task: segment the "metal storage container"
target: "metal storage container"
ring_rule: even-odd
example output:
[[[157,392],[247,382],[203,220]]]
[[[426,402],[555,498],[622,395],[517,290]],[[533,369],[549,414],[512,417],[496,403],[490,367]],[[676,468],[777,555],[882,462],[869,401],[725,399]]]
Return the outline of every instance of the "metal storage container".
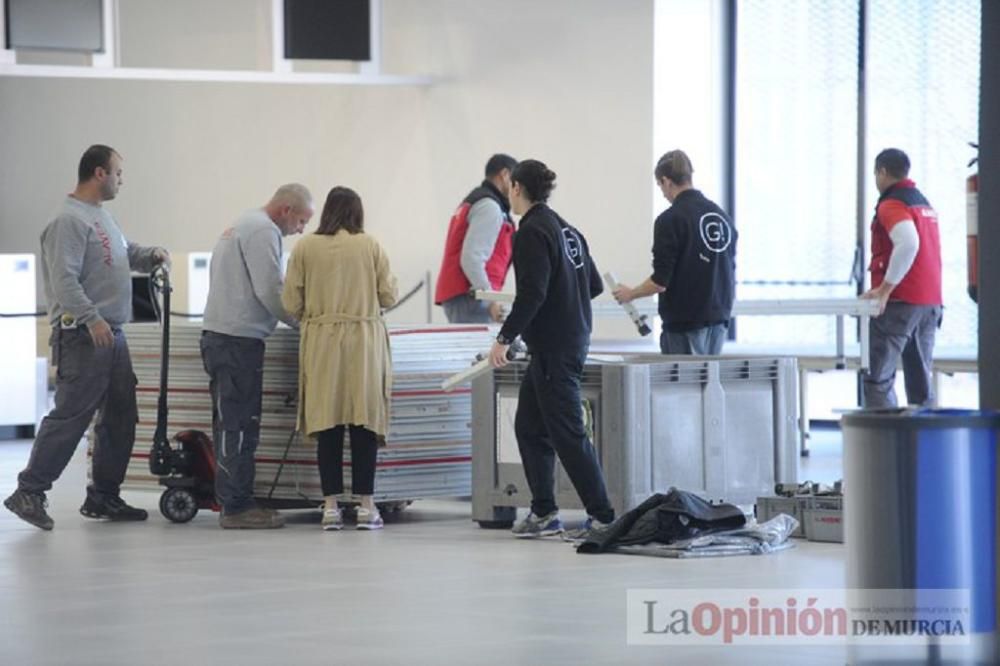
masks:
[[[657,355],[627,355],[608,360],[587,359],[581,384],[582,396],[611,500],[616,512],[626,512],[654,493],[674,487],[698,493],[708,499],[748,505],[772,490],[776,482],[794,483],[797,479],[797,371],[795,358],[759,358],[747,359],[672,357]],[[504,526],[513,520],[516,507],[528,507],[531,496],[522,470],[513,424],[518,391],[527,363],[519,362],[476,379],[473,385],[473,519],[487,526]],[[555,497],[561,508],[582,508],[579,499],[563,468],[557,467]]]

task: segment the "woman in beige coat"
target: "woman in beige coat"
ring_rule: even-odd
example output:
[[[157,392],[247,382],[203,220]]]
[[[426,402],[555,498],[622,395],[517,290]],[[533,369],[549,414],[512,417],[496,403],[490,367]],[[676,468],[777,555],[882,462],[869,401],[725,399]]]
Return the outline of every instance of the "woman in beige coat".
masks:
[[[373,499],[378,439],[387,434],[391,388],[391,362],[388,332],[380,310],[397,302],[397,286],[386,254],[377,241],[363,231],[363,207],[360,197],[348,187],[335,187],[329,192],[316,233],[301,239],[295,246],[288,263],[282,301],[288,312],[300,320],[299,431],[318,438],[318,461],[325,503],[322,524],[324,530],[341,530],[344,522],[337,498],[343,494],[343,455],[345,428],[350,429],[352,494],[361,498],[357,521],[358,529],[381,529],[382,521]]]

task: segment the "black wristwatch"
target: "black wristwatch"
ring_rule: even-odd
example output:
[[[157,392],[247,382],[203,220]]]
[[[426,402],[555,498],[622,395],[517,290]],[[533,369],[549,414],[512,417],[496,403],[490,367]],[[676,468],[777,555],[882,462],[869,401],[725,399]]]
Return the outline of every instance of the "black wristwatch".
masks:
[[[506,337],[501,331],[496,337],[496,339],[500,344],[508,346],[512,344],[513,338]]]

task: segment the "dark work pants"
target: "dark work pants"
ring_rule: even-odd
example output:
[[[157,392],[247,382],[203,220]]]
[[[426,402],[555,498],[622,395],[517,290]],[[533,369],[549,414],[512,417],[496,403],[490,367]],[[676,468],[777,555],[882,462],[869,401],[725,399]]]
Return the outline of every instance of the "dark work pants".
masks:
[[[544,516],[558,509],[554,495],[555,460],[557,455],[582,501],[589,515],[602,522],[611,522],[614,516],[595,449],[584,428],[580,385],[587,349],[552,352],[533,352],[526,374],[521,383],[515,420],[515,431],[525,474],[532,496],[531,509],[536,516]]]
[[[125,336],[120,329],[113,329],[114,341],[112,347],[100,348],[95,346],[86,327],[74,329],[53,329],[51,343],[57,368],[54,409],[43,419],[33,446],[27,467],[18,477],[18,488],[32,492],[46,492],[62,473],[96,413],[95,439],[91,464],[91,482],[86,493],[95,500],[117,495],[125,476],[134,444],[137,419],[136,381]]]
[[[213,402],[213,438],[217,464],[215,483],[216,494],[225,514],[239,513],[254,508],[253,489],[255,474],[255,455],[260,435],[260,420],[262,405],[262,379],[265,344],[261,339],[232,336],[204,330],[200,345],[204,367],[210,378],[210,390]]]
[[[897,398],[894,387],[897,365],[901,359],[908,405],[930,406],[934,399],[931,377],[936,330],[940,323],[942,312],[940,305],[915,305],[899,302],[889,302],[883,315],[870,319],[870,370],[864,376],[863,382],[864,406],[868,408],[897,407]]]
[[[350,425],[350,435],[352,482],[352,494],[362,496],[373,495],[377,456],[377,445],[375,433],[363,427]],[[345,428],[341,425],[318,433],[318,442],[317,451],[323,496],[341,495],[344,491],[343,474],[343,455]]]
[[[688,331],[676,332],[670,331],[664,328],[661,333],[660,343],[661,353],[671,355],[720,355],[728,328],[727,323],[719,323]]]

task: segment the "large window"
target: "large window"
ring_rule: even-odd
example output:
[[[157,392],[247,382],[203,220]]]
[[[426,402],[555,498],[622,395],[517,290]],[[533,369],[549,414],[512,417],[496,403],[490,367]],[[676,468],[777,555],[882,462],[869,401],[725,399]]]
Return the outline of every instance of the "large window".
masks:
[[[735,221],[741,232],[738,262],[739,298],[825,298],[854,296],[858,285],[849,281],[857,238],[858,168],[862,169],[865,229],[877,199],[871,172],[873,158],[883,147],[896,146],[911,155],[913,177],[940,214],[946,311],[938,345],[940,349],[969,352],[976,347],[976,308],[965,292],[965,179],[973,152],[966,143],[977,140],[980,0],[737,0],[735,147]],[[739,322],[738,340],[751,343],[787,346],[829,345],[835,333],[832,319],[745,318]],[[859,37],[862,6],[866,11],[865,78],[865,152],[862,166],[858,165],[858,123]]]
[[[740,232],[737,265],[739,299],[852,297],[857,289],[849,283],[856,243],[857,81],[859,7],[857,0],[828,0],[820,3],[797,0],[743,0],[737,3],[735,198],[734,220]],[[738,341],[781,346],[829,346],[835,338],[835,321],[828,317],[751,317],[738,321]]]
[[[870,0],[868,30],[868,119],[866,155],[869,164],[884,147],[898,147],[907,152],[911,160],[911,176],[938,212],[942,245],[945,315],[936,346],[945,353],[975,349],[977,342],[977,308],[966,293],[966,213],[965,178],[970,172],[966,165],[975,152],[967,144],[978,140],[980,28],[980,0]],[[878,195],[870,178],[866,199],[873,208]]]

